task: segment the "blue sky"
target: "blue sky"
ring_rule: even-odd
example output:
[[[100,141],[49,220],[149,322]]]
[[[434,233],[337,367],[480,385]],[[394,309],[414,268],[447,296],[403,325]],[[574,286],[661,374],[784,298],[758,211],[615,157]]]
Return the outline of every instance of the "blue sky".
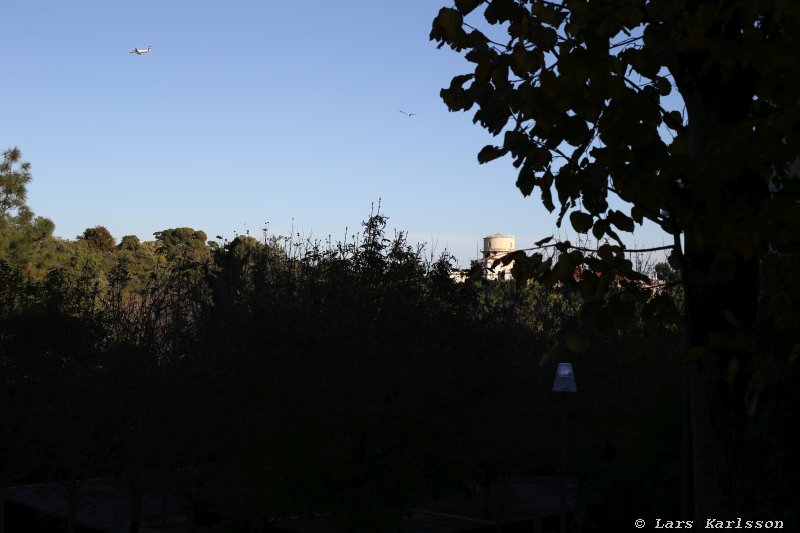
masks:
[[[356,229],[379,198],[392,228],[407,231],[412,242],[423,242],[437,254],[447,248],[465,267],[484,235],[499,232],[516,234],[519,248],[555,232],[555,216],[542,207],[536,194],[526,199],[515,189],[516,174],[508,158],[479,166],[475,154],[493,138],[471,121],[472,113],[449,113],[438,94],[452,76],[471,71],[462,56],[427,40],[432,21],[446,0],[245,1],[215,2],[205,1],[5,0],[0,41],[4,53],[4,127],[0,129],[0,149],[18,146],[34,171],[27,202],[37,214],[53,219],[57,235],[71,239],[90,226],[105,225],[117,239],[130,233],[151,241],[153,232],[172,227],[188,226],[231,238],[235,232],[258,234],[268,221],[269,233],[287,235],[292,228],[307,237],[339,240]],[[663,233],[645,227],[628,241],[643,246],[664,244]],[[152,45],[153,53],[137,57],[127,51]],[[400,109],[419,114],[405,118]]]

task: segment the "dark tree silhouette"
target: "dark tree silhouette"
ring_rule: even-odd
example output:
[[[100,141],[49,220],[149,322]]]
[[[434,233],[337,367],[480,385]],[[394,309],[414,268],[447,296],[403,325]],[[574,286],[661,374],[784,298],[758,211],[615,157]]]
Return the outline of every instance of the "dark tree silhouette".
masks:
[[[442,8],[432,25],[431,39],[465,53],[475,72],[455,77],[441,95],[452,112],[478,107],[473,120],[501,139],[497,146],[487,146],[477,155],[481,164],[509,154],[519,170],[516,185],[526,197],[538,188],[545,208],[559,208],[558,223],[567,215],[575,231],[612,240],[593,253],[562,242],[556,245],[562,253],[546,279],[568,281],[578,266],[599,273],[584,278],[585,293],[606,299],[585,308],[580,322],[612,324],[628,301],[646,302],[649,316],[664,321],[676,314],[669,297],[634,296],[632,283],[627,297],[608,298],[608,289],[619,279],[644,279],[633,269],[617,231],[629,232],[646,219],[656,223],[674,240],[669,262],[681,272],[686,304],[684,503],[686,517],[733,516],[748,508],[755,471],[746,447],[748,417],[753,415],[763,389],[765,361],[773,356],[783,361],[800,350],[796,341],[780,352],[763,353],[755,324],[788,335],[787,314],[798,321],[797,286],[790,283],[791,297],[766,282],[760,268],[797,251],[799,240],[796,159],[800,149],[798,98],[800,91],[800,65],[796,51],[800,45],[800,4],[775,1],[717,0],[620,0],[611,2],[522,0],[456,0],[454,8]],[[579,336],[565,332],[563,345],[576,350],[587,348]],[[610,207],[608,201],[615,195],[631,206],[625,213]],[[482,13],[484,21],[465,22],[471,12]],[[684,107],[670,107],[669,95],[676,94]]]

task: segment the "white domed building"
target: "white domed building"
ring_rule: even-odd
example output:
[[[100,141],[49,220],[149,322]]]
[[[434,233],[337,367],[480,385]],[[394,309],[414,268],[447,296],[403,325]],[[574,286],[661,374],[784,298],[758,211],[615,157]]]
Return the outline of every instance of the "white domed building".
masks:
[[[466,281],[470,274],[479,268],[483,279],[490,280],[508,280],[512,279],[511,270],[513,266],[513,261],[507,265],[497,264],[493,269],[492,267],[495,262],[507,254],[516,250],[516,240],[514,235],[500,233],[496,233],[483,238],[483,250],[481,250],[482,256],[478,259],[472,261],[470,269],[455,271],[451,273],[451,277],[455,280],[461,282]]]
[[[482,251],[482,258],[477,261],[483,268],[483,275],[484,279],[495,280],[508,280],[512,279],[511,272],[513,261],[507,265],[498,264],[492,269],[494,262],[511,252],[515,251],[516,247],[515,235],[496,233],[495,234],[484,237],[484,247]]]

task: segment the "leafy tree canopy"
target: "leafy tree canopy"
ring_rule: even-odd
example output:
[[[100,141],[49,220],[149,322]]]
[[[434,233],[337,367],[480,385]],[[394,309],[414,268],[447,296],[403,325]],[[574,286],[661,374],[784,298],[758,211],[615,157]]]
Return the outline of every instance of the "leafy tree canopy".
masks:
[[[30,166],[30,162],[21,162],[21,153],[19,148],[14,147],[3,152],[3,160],[0,164],[0,213],[5,216],[10,216],[15,212],[26,207],[27,184],[31,181]]]
[[[46,218],[35,216],[26,203],[27,185],[31,180],[30,163],[21,161],[21,151],[16,147],[3,151],[3,159],[0,165],[0,258],[19,266],[32,267],[44,242],[50,238],[55,227],[52,221]]]
[[[169,261],[182,260],[192,262],[202,262],[210,259],[210,252],[206,244],[207,236],[205,232],[186,227],[168,229],[154,233],[156,240],[159,244],[158,251],[166,257]]]
[[[117,248],[130,251],[135,251],[139,249],[141,245],[140,239],[134,235],[126,235],[122,237],[122,238]]]
[[[568,242],[554,245],[563,253],[545,278],[568,282],[577,267],[621,274],[629,279],[643,279],[627,258],[619,232],[631,232],[646,219],[657,223],[673,240],[670,262],[691,290],[689,312],[698,319],[689,333],[691,345],[728,345],[747,350],[753,347],[735,332],[755,320],[759,290],[758,263],[772,251],[792,251],[800,242],[800,218],[797,201],[798,181],[795,162],[800,150],[800,78],[797,51],[800,47],[800,4],[783,2],[635,0],[594,3],[578,0],[559,3],[540,0],[458,0],[452,8],[442,8],[433,23],[430,38],[465,54],[475,71],[456,77],[440,94],[452,112],[478,107],[473,120],[501,140],[483,148],[477,156],[481,164],[509,154],[518,170],[516,185],[526,197],[538,189],[545,208],[558,211],[558,224],[567,216],[574,230],[616,243],[593,251],[577,249]],[[774,299],[786,303],[783,292],[768,291],[763,298],[765,318],[781,323],[779,315],[789,312],[798,320],[797,306],[770,305]],[[616,196],[630,205],[625,211],[613,208],[608,201]],[[735,286],[740,302],[724,296]],[[485,21],[466,21],[480,11]],[[541,266],[541,254],[530,258]],[[528,270],[542,276],[541,267]],[[617,278],[607,274],[607,286]],[[701,302],[715,302],[712,310]]]
[[[79,238],[79,239],[84,241],[91,249],[99,251],[110,252],[114,250],[115,246],[115,239],[108,230],[108,229],[103,226],[96,226],[91,228],[87,228]]]
[[[646,303],[645,315],[658,322],[677,316],[674,302],[665,293],[653,299],[630,283],[621,283],[627,290],[612,294],[619,280],[644,280],[627,257],[619,232],[631,232],[647,218],[672,237],[670,260],[684,286],[687,357],[685,381],[688,437],[685,478],[697,484],[684,486],[701,517],[742,510],[744,489],[753,476],[744,465],[735,471],[728,465],[747,463],[744,412],[754,413],[770,358],[797,359],[800,343],[794,330],[800,317],[800,285],[786,264],[795,264],[800,237],[797,160],[800,148],[800,3],[775,0],[618,0],[599,2],[586,0],[455,0],[454,6],[440,9],[429,38],[464,54],[475,70],[455,77],[440,94],[451,111],[477,109],[472,120],[500,139],[477,154],[481,164],[510,154],[518,171],[516,185],[526,197],[537,190],[546,209],[558,212],[558,224],[567,216],[575,231],[611,241],[595,250],[580,249],[567,242],[554,244],[561,255],[544,273],[541,254],[534,254],[530,270],[545,280],[571,283],[577,267],[599,273],[581,278],[587,302],[577,323],[614,327],[633,302]],[[772,353],[761,352],[759,326],[790,340]],[[581,350],[585,347],[564,337],[566,348]],[[628,204],[622,211],[611,205],[616,196]],[[772,275],[788,275],[778,284]]]

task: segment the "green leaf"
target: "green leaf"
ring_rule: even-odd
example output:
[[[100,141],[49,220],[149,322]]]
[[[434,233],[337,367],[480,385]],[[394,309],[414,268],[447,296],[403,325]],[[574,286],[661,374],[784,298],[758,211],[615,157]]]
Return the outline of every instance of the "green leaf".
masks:
[[[569,240],[565,241],[559,242],[555,244],[555,248],[563,254],[559,259],[559,263],[562,259],[566,259],[567,254],[572,246],[570,241]]]
[[[549,166],[552,160],[552,154],[549,150],[537,146],[533,144],[529,145],[526,154],[526,163],[534,169],[537,170],[544,170]]]
[[[552,50],[558,42],[558,33],[553,29],[548,27],[540,26],[540,27],[532,29],[531,34],[531,40],[536,47],[541,50],[546,51]]]
[[[551,189],[554,177],[548,168],[540,179],[539,185],[541,192],[542,203],[549,212],[553,212],[555,208],[552,197],[552,193]]]
[[[625,215],[619,211],[613,210],[608,213],[608,221],[616,227],[621,231],[632,232],[634,231],[634,222],[632,218]]]
[[[434,20],[429,38],[440,42],[440,46],[446,42],[457,50],[461,50],[461,42],[465,36],[462,26],[463,22],[463,17],[459,12],[451,8],[441,8],[437,16]]]
[[[531,168],[526,165],[520,171],[517,178],[516,185],[525,197],[529,196],[532,192],[536,184],[535,174]]]
[[[638,206],[633,206],[631,209],[631,216],[634,221],[642,225],[644,219],[645,213],[643,209]]]
[[[552,26],[559,26],[566,16],[567,12],[562,6],[550,5],[539,2],[534,2],[532,8],[532,12],[539,21]]]
[[[592,231],[595,239],[599,240],[605,235],[607,230],[609,226],[609,221],[606,219],[602,219],[593,224]]]
[[[479,123],[493,135],[499,134],[506,125],[511,117],[508,107],[499,102],[482,100],[480,95],[477,100],[481,106],[475,114],[473,118],[473,123]]]
[[[564,138],[571,146],[578,147],[585,143],[589,140],[590,130],[585,121],[575,115],[570,117],[565,117],[561,123],[563,130]]]
[[[523,76],[538,70],[541,65],[541,54],[526,50],[523,45],[515,46],[511,55],[511,65],[515,73],[519,76]]]
[[[442,8],[434,21],[434,24],[439,26],[448,34],[452,34],[461,29],[463,22],[463,16],[457,11],[451,8]]]
[[[462,15],[466,15],[473,11],[478,6],[484,1],[482,0],[455,0],[455,4],[456,8]]]
[[[474,102],[468,92],[460,88],[456,88],[454,89],[442,89],[440,92],[440,96],[447,106],[450,111],[468,110],[473,106]]]
[[[570,221],[573,227],[577,232],[582,233],[587,233],[591,228],[593,224],[593,219],[592,215],[578,211],[575,211],[570,214]]]
[[[477,158],[480,164],[486,163],[501,157],[507,153],[507,150],[501,147],[490,145],[488,145],[483,147],[478,154]]]
[[[615,256],[615,252],[620,248],[609,244],[602,244],[598,249],[597,254],[601,261],[608,263],[612,262]],[[598,225],[596,223],[595,227]]]
[[[474,74],[466,74],[464,75],[459,75],[452,78],[450,86],[450,89],[460,88],[468,81],[474,78]]]
[[[672,89],[671,84],[667,78],[660,76],[658,76],[653,79],[653,85],[658,92],[660,96],[667,96],[671,93]]]
[[[531,143],[529,138],[525,132],[516,129],[507,131],[504,136],[504,147],[508,149],[512,154],[516,155],[522,153],[527,146]]]
[[[663,116],[663,121],[666,126],[671,129],[677,132],[683,130],[683,121],[681,113],[678,111],[671,111]]]
[[[512,21],[516,19],[519,13],[518,6],[515,0],[490,0],[488,5],[483,15],[490,24],[496,24],[500,22]]]

